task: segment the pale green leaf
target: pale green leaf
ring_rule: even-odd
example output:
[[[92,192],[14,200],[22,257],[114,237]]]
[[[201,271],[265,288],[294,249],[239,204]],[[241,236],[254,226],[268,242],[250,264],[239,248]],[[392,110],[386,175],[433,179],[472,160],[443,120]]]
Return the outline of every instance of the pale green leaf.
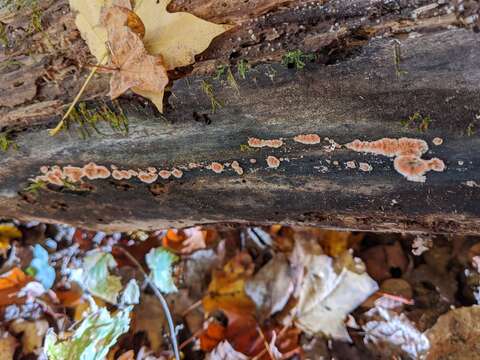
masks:
[[[146,256],[146,261],[148,266],[151,271],[151,277],[154,283],[159,289],[161,292],[168,293],[172,293],[177,291],[172,275],[172,267],[173,263],[177,261],[178,257],[174,254],[164,248],[155,248],[150,251]]]
[[[120,303],[124,305],[130,305],[137,304],[139,303],[140,295],[140,290],[136,280],[135,279],[131,279],[126,286],[122,294],[121,298]]]
[[[83,319],[75,330],[67,338],[61,338],[51,328],[47,333],[44,346],[45,352],[49,360],[105,360],[110,349],[117,341],[120,336],[129,330],[130,322],[130,313],[133,307],[129,306],[123,310],[119,311],[112,316],[106,308],[93,308],[89,314]]]
[[[93,295],[113,304],[116,304],[118,295],[122,288],[120,277],[109,274],[109,268],[112,268],[116,266],[116,262],[111,254],[99,251],[95,251],[86,256],[84,260],[83,269],[77,274],[75,274],[74,278],[83,288],[87,290]]]

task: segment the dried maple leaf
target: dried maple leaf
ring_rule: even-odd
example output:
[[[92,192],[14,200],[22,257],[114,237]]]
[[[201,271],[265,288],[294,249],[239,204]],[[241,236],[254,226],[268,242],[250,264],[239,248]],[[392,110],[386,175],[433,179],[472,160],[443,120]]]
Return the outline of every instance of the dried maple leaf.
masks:
[[[189,13],[184,12],[170,13],[167,11],[167,7],[171,0],[141,0],[136,2],[134,10],[140,17],[145,25],[146,33],[144,41],[148,50],[153,54],[161,54],[164,58],[166,66],[168,70],[191,64],[195,62],[195,55],[200,53],[207,49],[213,39],[232,27],[228,25],[218,25],[201,19]]]
[[[110,80],[110,96],[113,100],[130,89],[135,92],[150,99],[160,109],[162,109],[163,94],[165,86],[168,84],[168,76],[161,57],[148,54],[140,37],[133,29],[128,26],[129,20],[134,18],[130,10],[123,7],[115,6],[105,8],[102,21],[107,30],[107,35],[111,57],[110,65],[114,68],[113,74]]]
[[[131,4],[129,0],[70,0],[70,6],[76,13],[76,24],[82,36],[86,41],[92,54],[97,58],[99,64],[103,65],[109,52],[106,44],[115,49],[114,53],[120,51],[123,56],[117,53],[112,62],[120,70],[113,82],[110,95],[116,97],[131,88],[134,92],[151,100],[161,113],[163,108],[163,91],[168,81],[166,71],[177,67],[189,65],[195,61],[195,55],[204,51],[215,37],[229,29],[229,25],[219,25],[208,22],[188,13],[170,13],[166,10],[170,0],[138,0],[133,13],[131,10]],[[109,8],[117,7],[124,10],[115,10],[127,14],[127,20],[120,23],[127,26],[118,26],[117,17],[106,22],[102,21],[104,7]],[[108,27],[114,28],[118,42],[111,38]],[[143,46],[143,41],[149,53],[159,56],[150,56]],[[132,37],[132,33],[140,35],[139,39]],[[122,49],[123,44],[127,46]]]

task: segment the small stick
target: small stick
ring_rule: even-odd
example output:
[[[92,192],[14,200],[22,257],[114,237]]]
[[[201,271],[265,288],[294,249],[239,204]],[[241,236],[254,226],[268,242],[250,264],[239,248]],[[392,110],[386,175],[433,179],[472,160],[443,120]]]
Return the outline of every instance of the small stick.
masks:
[[[181,350],[196,339],[204,330],[204,329],[200,328],[202,329],[197,330],[192,336],[187,339],[182,343],[180,344],[179,349]]]
[[[54,136],[61,130],[64,125],[65,120],[70,114],[73,110],[75,106],[78,102],[83,94],[88,84],[91,80],[96,72],[98,68],[98,66],[94,67],[93,67],[90,73],[73,101],[70,105],[67,111],[62,118],[55,128],[49,130],[49,135]],[[104,61],[107,56],[105,55],[99,63],[98,65],[102,65]]]
[[[118,249],[126,255],[128,259],[136,265],[143,275],[148,284],[152,289],[156,296],[159,300],[161,304],[166,318],[168,323],[172,347],[174,354],[176,360],[181,360],[177,341],[175,333],[175,328],[171,314],[166,300],[161,293],[157,287],[153,282],[145,271],[140,263],[123,247],[117,246]]]
[[[275,358],[271,351],[269,344],[263,332],[260,327],[260,326],[257,325],[257,331],[260,335],[263,341],[265,348],[265,349],[268,353],[269,356],[271,360],[275,360]]]
[[[184,317],[189,313],[194,310],[202,304],[202,300],[199,300],[188,307],[181,315],[183,317]]]
[[[407,299],[401,296],[399,296],[387,293],[381,291],[377,291],[377,294],[384,296],[391,299],[402,303],[408,305],[414,305],[414,300],[412,299]]]

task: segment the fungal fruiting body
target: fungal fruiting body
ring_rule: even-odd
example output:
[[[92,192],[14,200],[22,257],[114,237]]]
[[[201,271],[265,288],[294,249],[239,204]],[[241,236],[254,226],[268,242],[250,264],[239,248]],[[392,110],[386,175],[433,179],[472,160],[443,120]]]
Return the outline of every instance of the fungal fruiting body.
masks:
[[[150,172],[140,171],[138,176],[139,180],[148,184],[150,184],[154,182],[158,179],[158,175],[155,173]]]
[[[279,139],[275,139],[267,140],[255,138],[249,138],[248,141],[248,145],[251,147],[258,148],[267,147],[274,148],[278,148],[282,146],[283,144],[283,140]]]
[[[369,153],[391,157],[403,155],[415,155],[420,156],[428,150],[428,145],[424,140],[407,138],[394,139],[390,138],[385,138],[375,141],[361,141],[357,139],[352,142],[345,145],[348,149],[356,151]]]
[[[357,139],[352,142],[344,145],[349,149],[359,152],[363,152],[391,157],[395,157],[394,162],[394,167],[396,171],[405,177],[408,181],[425,182],[426,178],[425,174],[431,170],[439,172],[444,171],[446,167],[444,163],[441,159],[435,158],[429,160],[421,159],[421,157],[428,149],[428,145],[425,141],[420,139],[404,138],[396,139],[388,138],[385,138],[374,141],[361,141]]]
[[[280,164],[280,160],[274,156],[268,156],[266,160],[267,164],[269,168],[278,168]]]
[[[84,166],[83,169],[84,176],[88,178],[90,180],[101,179],[105,179],[109,177],[110,177],[111,173],[109,169],[104,166],[98,165],[92,162],[90,162],[90,163]]]
[[[224,169],[224,166],[221,164],[217,162],[212,162],[209,167],[212,171],[218,174],[222,173]]]
[[[359,168],[360,170],[365,172],[369,172],[373,170],[373,168],[370,164],[363,162],[359,162]]]
[[[426,177],[425,175],[428,171],[433,170],[439,172],[444,171],[445,166],[442,160],[435,158],[429,160],[425,160],[413,155],[403,155],[395,158],[394,163],[394,167],[396,171],[406,177],[408,180],[418,182],[426,182]]]
[[[320,143],[321,139],[319,135],[315,134],[300,134],[302,135],[298,135],[293,138],[295,142],[301,143],[303,144],[312,145]]]
[[[181,178],[182,178],[183,174],[184,173],[180,170],[176,168],[174,168],[171,172],[171,173],[174,177],[178,179]]]
[[[437,146],[441,145],[443,143],[443,139],[438,137],[435,137],[432,141],[433,144]]]
[[[244,172],[243,169],[237,161],[233,161],[231,164],[232,169],[239,175],[243,175]]]
[[[162,170],[158,172],[159,176],[163,179],[167,179],[171,177],[170,176],[173,174],[170,171],[166,170]]]

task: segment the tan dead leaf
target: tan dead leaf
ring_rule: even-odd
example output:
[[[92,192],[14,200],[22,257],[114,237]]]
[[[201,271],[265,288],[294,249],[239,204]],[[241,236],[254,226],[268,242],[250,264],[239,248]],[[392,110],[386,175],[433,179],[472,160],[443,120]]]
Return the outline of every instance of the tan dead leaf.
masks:
[[[26,321],[22,319],[18,319],[13,322],[10,326],[11,331],[18,334],[23,333],[21,340],[22,344],[22,350],[24,354],[28,354],[33,353],[42,347],[43,341],[49,326],[48,322],[44,320]]]
[[[0,360],[12,360],[14,359],[14,355],[16,348],[18,345],[18,343],[15,337],[10,334],[10,333],[1,331],[0,336]]]
[[[114,69],[113,74],[110,80],[110,95],[113,100],[129,89],[152,100],[161,112],[164,89],[168,82],[168,76],[162,61],[162,57],[148,54],[140,37],[127,25],[132,18],[131,11],[119,6],[110,6],[104,10],[102,21],[107,30],[107,36],[111,54],[111,64]]]
[[[201,19],[189,13],[182,12],[170,13],[167,11],[167,7],[171,0],[141,0],[136,3],[134,10],[141,18],[146,28],[146,33],[144,41],[149,53],[162,55],[168,70],[191,64],[195,62],[195,55],[200,53],[207,49],[213,39],[232,27],[228,25],[218,25]]]
[[[71,9],[76,13],[75,23],[81,34],[83,39],[86,41],[91,53],[95,56],[99,63],[101,62],[108,53],[106,45],[107,37],[107,32],[104,26],[100,22],[102,8],[105,4],[105,0],[92,0],[88,1],[84,0],[71,0],[69,1]]]
[[[163,337],[163,331],[167,326],[162,307],[158,300],[155,296],[146,294],[142,295],[140,304],[134,308],[131,329],[131,333],[145,332],[150,344],[150,348],[155,352],[160,351],[164,342]]]

